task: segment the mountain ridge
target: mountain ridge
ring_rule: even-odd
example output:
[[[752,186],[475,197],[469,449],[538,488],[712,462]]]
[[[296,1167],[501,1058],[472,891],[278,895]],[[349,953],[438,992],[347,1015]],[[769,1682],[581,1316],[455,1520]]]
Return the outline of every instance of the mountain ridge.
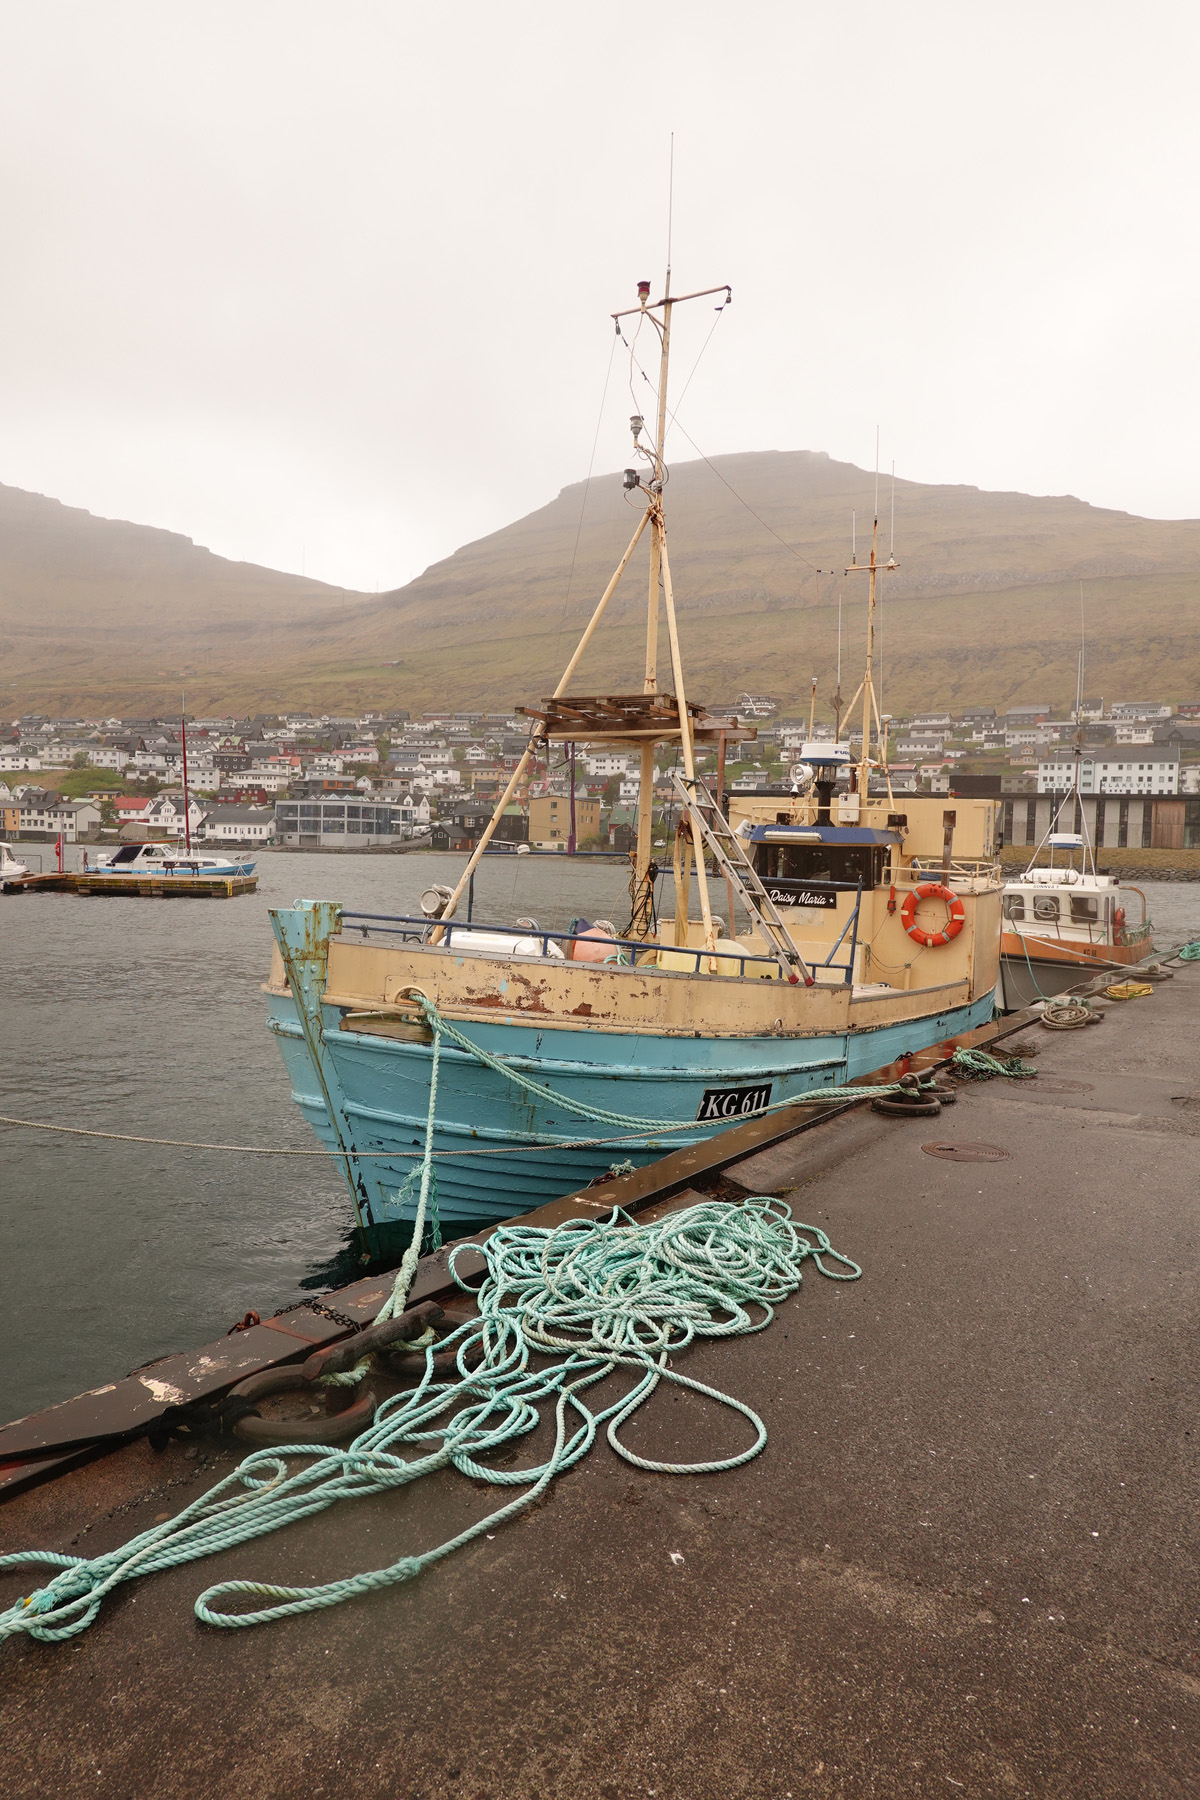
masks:
[[[197,706],[507,706],[549,691],[637,523],[617,473],[567,485],[543,505],[438,560],[405,586],[372,596],[218,556],[178,533],[99,518],[43,496],[0,486],[0,692],[22,696],[21,711],[141,710],[170,698],[182,678]],[[1079,581],[1084,583],[1089,690],[1117,698],[1167,686],[1166,699],[1200,695],[1200,520],[1151,520],[1068,496],[1041,496],[897,479],[895,484],[897,568],[881,580],[885,701],[896,710],[974,700],[1003,705],[1031,698],[1063,706],[1073,697],[1079,637]],[[860,565],[868,550],[874,475],[818,451],[741,452],[673,466],[667,492],[668,541],[691,693],[715,703],[748,688],[805,704],[811,673],[831,692],[837,665],[837,616],[841,600],[843,687],[858,681],[865,582],[846,572],[854,513]],[[643,542],[575,681],[579,690],[640,683],[647,559]],[[884,560],[890,538],[890,481],[883,484],[880,538]]]

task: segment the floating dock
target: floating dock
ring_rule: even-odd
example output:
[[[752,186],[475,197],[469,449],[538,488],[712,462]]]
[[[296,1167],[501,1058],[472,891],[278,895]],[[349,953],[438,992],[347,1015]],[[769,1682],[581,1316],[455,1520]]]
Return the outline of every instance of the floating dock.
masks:
[[[148,873],[135,875],[109,875],[86,871],[32,874],[8,885],[10,893],[62,893],[90,895],[161,898],[178,897],[203,898],[229,898],[256,891],[258,876],[185,876]]]
[[[495,1495],[448,1471],[373,1501],[344,1504],[253,1544],[122,1587],[84,1635],[56,1646],[19,1639],[0,1646],[0,1767],[6,1796],[230,1793],[597,1800],[943,1794],[1184,1797],[1200,1791],[1200,1576],[1192,1549],[1200,1399],[1195,1161],[1200,1125],[1200,965],[1185,966],[1146,997],[1110,1005],[1101,1027],[1053,1033],[1020,1016],[970,1036],[1035,1050],[1038,1080],[965,1083],[940,1119],[887,1119],[860,1105],[800,1109],[788,1132],[768,1118],[529,1216],[534,1225],[605,1212],[617,1200],[641,1219],[701,1197],[778,1193],[865,1268],[855,1284],[807,1281],[763,1333],[692,1347],[686,1369],[757,1409],[771,1434],[760,1458],[715,1477],[643,1474],[598,1447],[529,1511],[413,1580],[336,1608],[253,1630],[218,1632],[196,1624],[191,1605],[202,1586],[240,1576],[292,1584],[385,1565],[494,1510]],[[181,1509],[232,1467],[242,1451],[175,1441],[156,1453],[139,1433],[174,1397],[218,1393],[252,1369],[303,1358],[373,1316],[391,1281],[370,1277],[0,1431],[12,1496],[0,1510],[4,1550],[27,1546],[95,1556]],[[660,1391],[628,1436],[638,1455],[665,1459],[728,1455],[737,1426],[725,1410]],[[412,1301],[446,1292],[444,1256],[423,1259]],[[36,1572],[0,1573],[0,1601],[29,1591]]]

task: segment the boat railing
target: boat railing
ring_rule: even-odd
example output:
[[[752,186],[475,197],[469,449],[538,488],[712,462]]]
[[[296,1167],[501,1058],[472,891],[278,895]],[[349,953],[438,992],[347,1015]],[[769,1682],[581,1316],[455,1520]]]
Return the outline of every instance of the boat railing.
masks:
[[[949,866],[950,877],[964,880],[999,879],[1001,872],[1000,865],[992,858],[968,859],[970,858],[951,859]],[[927,864],[915,857],[912,864],[913,877],[917,882],[941,879],[945,866],[941,860]]]
[[[342,926],[360,932],[366,941],[374,934],[399,938],[401,943],[426,944],[435,928],[442,931],[439,948],[452,948],[455,933],[460,936],[495,931],[539,943],[543,959],[550,957],[549,944],[570,945],[581,939],[593,945],[598,941],[581,931],[554,931],[534,925],[484,924],[477,920],[445,920],[423,916],[388,915],[343,911]],[[633,965],[639,952],[656,954],[665,948],[673,959],[691,957],[695,974],[715,956],[723,963],[738,963],[738,978],[745,978],[747,965],[778,970],[777,958],[735,950],[734,940],[718,939],[715,949],[663,945],[655,941],[612,938],[611,943],[615,953],[628,952],[626,962]],[[849,924],[857,923],[857,906]]]

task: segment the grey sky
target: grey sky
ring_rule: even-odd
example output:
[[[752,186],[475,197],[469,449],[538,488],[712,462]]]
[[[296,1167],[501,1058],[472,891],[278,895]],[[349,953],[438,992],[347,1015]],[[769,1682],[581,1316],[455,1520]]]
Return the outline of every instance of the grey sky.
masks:
[[[0,479],[106,514],[179,529],[215,550],[357,586],[394,586],[461,543],[526,512],[587,471],[613,337],[607,315],[664,267],[668,132],[676,131],[675,288],[729,281],[734,290],[679,415],[705,452],[811,447],[869,465],[880,423],[883,461],[908,478],[1058,492],[1162,517],[1199,514],[1196,209],[1200,19],[1194,7],[1041,0],[1041,4],[710,4],[336,4],[5,1],[0,7]],[[614,360],[595,462],[601,471],[628,461],[628,364]],[[716,316],[702,303],[680,315],[674,389],[678,393]]]

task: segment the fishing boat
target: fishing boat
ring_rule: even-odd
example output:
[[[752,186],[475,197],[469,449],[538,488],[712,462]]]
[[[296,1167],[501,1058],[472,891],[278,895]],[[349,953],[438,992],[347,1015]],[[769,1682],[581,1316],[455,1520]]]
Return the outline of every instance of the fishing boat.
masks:
[[[110,855],[103,855],[88,864],[88,873],[106,876],[135,876],[150,873],[156,876],[203,877],[249,876],[255,872],[255,859],[232,859],[176,846],[165,842],[140,841],[126,844]]]
[[[8,886],[20,882],[29,874],[28,866],[20,860],[7,842],[0,841],[0,892]]]
[[[1118,975],[1121,969],[1144,959],[1153,950],[1152,931],[1143,890],[1096,871],[1093,850],[1085,833],[1065,833],[1051,829],[1020,877],[1005,884],[1001,946],[1002,1010],[1013,1011],[1053,996],[1108,970]],[[1048,864],[1037,861],[1043,850],[1049,850]]]
[[[357,914],[329,902],[303,902],[271,912],[275,943],[265,997],[296,1100],[321,1141],[340,1159],[368,1249],[392,1252],[412,1228],[411,1175],[432,1129],[441,1227],[451,1236],[523,1212],[621,1166],[636,1166],[727,1128],[731,1122],[833,1086],[991,1019],[997,982],[1001,895],[994,803],[959,801],[953,812],[925,799],[897,805],[886,783],[886,750],[873,684],[878,522],[869,563],[851,568],[869,579],[861,754],[852,766],[842,743],[834,772],[816,762],[793,796],[742,796],[732,819],[696,769],[696,752],[755,737],[754,726],[719,723],[688,697],[665,526],[667,386],[672,314],[682,301],[730,293],[726,287],[673,297],[669,273],[661,300],[640,282],[637,305],[613,314],[618,333],[629,314],[655,331],[660,362],[654,435],[640,415],[630,420],[636,463],[622,477],[638,523],[552,695],[528,709],[530,741],[454,889],[431,895],[421,916]],[[458,906],[503,814],[535,759],[575,742],[638,752],[640,793],[628,922],[577,922],[566,932],[541,929],[533,920],[459,920]],[[645,659],[637,692],[577,692],[574,676],[642,539],[649,537]],[[659,916],[661,869],[653,854],[655,751],[677,751],[673,912]],[[660,623],[665,622],[670,677],[659,686]]]

